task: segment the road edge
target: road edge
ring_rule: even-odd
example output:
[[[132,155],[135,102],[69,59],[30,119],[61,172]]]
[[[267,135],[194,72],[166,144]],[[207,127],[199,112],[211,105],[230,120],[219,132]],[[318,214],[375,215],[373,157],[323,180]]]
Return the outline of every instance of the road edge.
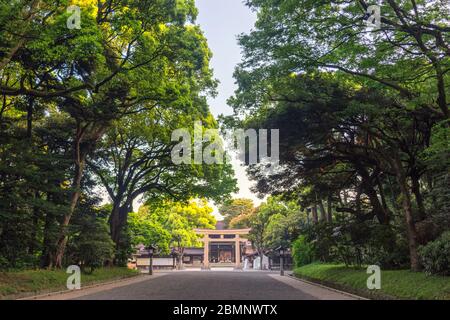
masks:
[[[94,288],[101,286],[114,284],[119,283],[133,279],[142,278],[147,276],[148,275],[140,274],[136,274],[138,275],[134,275],[110,281],[104,282],[100,282],[86,286],[81,287],[80,289],[74,290],[66,290],[54,291],[46,293],[42,293],[35,295],[24,296],[13,299],[14,300],[37,300],[46,297],[56,296],[75,292],[82,292],[82,291]]]
[[[311,279],[300,278],[292,274],[287,274],[288,277],[295,280],[320,287],[334,292],[348,296],[354,298],[358,300],[371,300],[370,298],[361,296],[348,292],[344,291],[331,287],[325,285],[321,283],[312,281]]]

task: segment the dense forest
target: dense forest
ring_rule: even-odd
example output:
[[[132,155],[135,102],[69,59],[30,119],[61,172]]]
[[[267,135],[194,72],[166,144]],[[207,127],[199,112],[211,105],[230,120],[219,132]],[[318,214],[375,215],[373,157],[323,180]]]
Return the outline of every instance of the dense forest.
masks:
[[[449,142],[450,49],[450,4],[446,1],[386,1],[380,6],[381,16],[379,27],[368,26],[366,22],[371,14],[368,10],[370,3],[365,1],[267,0],[249,0],[246,4],[258,14],[254,30],[238,38],[245,57],[234,73],[239,87],[230,101],[236,116],[223,119],[226,125],[239,125],[248,128],[280,129],[280,168],[270,172],[265,165],[249,165],[247,172],[256,183],[254,191],[263,196],[268,194],[299,204],[307,215],[300,239],[295,243],[296,251],[312,252],[301,264],[315,260],[344,262],[349,265],[376,264],[386,268],[408,268],[444,274],[449,274],[450,207]],[[236,220],[247,225],[265,225],[266,204],[250,218],[245,214]],[[286,232],[286,239],[293,243],[299,233]],[[286,223],[286,231],[293,230],[299,225]]]
[[[175,128],[192,128],[195,120],[201,120],[206,128],[216,128],[217,124],[209,110],[205,97],[215,94],[216,84],[209,65],[211,54],[201,30],[195,24],[197,10],[193,1],[62,1],[35,0],[31,1],[1,1],[0,14],[0,268],[57,268],[71,264],[101,265],[107,262],[122,265],[127,262],[133,241],[128,225],[130,213],[136,200],[146,203],[170,201],[185,202],[191,199],[202,198],[219,201],[235,189],[235,182],[230,165],[191,165],[175,166],[171,160],[172,143],[171,134]],[[70,5],[76,5],[81,11],[68,10]]]
[[[208,201],[216,201],[229,227],[252,227],[250,238],[258,254],[275,254],[278,247],[291,248],[297,267],[315,261],[343,263],[347,265],[378,265],[386,269],[408,269],[443,275],[450,275],[450,148],[449,144],[450,48],[449,0],[384,0],[378,28],[366,23],[371,16],[368,1],[266,0],[246,0],[246,5],[258,14],[254,30],[238,38],[244,56],[234,73],[238,89],[228,102],[235,113],[216,121],[209,109],[206,97],[215,95],[217,87],[210,65],[212,53],[196,20],[195,0],[75,0],[0,1],[0,269],[60,268],[74,263],[94,267],[106,264],[124,265],[137,244],[157,244],[161,253],[176,247],[182,258],[183,247],[198,244],[192,228],[215,226]],[[256,208],[250,199],[229,199],[237,187],[231,164],[175,165],[171,158],[174,145],[172,131],[183,127],[193,131],[195,122],[200,120],[205,128],[279,129],[280,165],[269,171],[266,163],[247,164],[247,174],[255,183],[253,192],[268,199]],[[70,5],[80,6],[79,25],[76,11],[67,10]],[[138,200],[145,205],[133,213],[133,206]]]

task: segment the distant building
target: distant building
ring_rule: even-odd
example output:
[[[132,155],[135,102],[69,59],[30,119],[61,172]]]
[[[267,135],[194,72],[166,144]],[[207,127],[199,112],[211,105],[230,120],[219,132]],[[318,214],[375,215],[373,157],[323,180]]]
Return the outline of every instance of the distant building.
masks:
[[[203,248],[203,268],[207,269],[211,267],[233,267],[240,270],[243,266],[243,257],[247,254],[253,254],[253,250],[250,243],[246,237],[251,229],[195,229],[196,233],[202,236]]]
[[[225,229],[223,221],[219,221],[216,226],[216,229],[195,229],[195,232],[201,237],[200,241],[203,242],[203,246],[194,248],[185,248],[183,255],[183,267],[188,268],[200,268],[205,269],[225,267],[231,267],[236,269],[240,269],[244,268],[251,269],[255,260],[258,268],[267,269],[275,269],[279,268],[279,258],[277,253],[273,253],[258,260],[258,255],[247,238],[251,228],[241,229]],[[172,255],[158,255],[153,257],[153,265],[154,269],[176,269],[176,251],[172,249]],[[148,252],[144,246],[138,246],[137,251],[133,256],[133,262],[137,269],[148,270],[149,264],[149,257]],[[293,263],[289,254],[285,261],[287,269]]]

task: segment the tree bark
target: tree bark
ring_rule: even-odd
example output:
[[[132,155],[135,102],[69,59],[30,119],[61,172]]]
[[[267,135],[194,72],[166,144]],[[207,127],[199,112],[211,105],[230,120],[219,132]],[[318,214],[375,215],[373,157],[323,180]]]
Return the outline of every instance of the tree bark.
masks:
[[[51,236],[51,228],[55,221],[54,215],[48,212],[47,213],[45,217],[44,234],[43,245],[43,249],[40,260],[40,264],[41,268],[45,268],[46,267],[50,269],[53,267],[54,258],[53,255],[54,253],[52,249],[52,245],[54,245],[54,243]]]
[[[426,175],[426,181],[429,192],[431,196],[432,204],[433,202],[433,206],[435,209],[438,205],[436,194],[433,192],[434,186],[433,176],[429,171]]]
[[[120,205],[113,203],[113,208],[111,212],[109,220],[110,228],[110,234],[111,238],[116,245],[116,249],[118,244],[119,239],[119,235],[120,213],[119,214],[120,209]]]
[[[81,159],[75,163],[75,172],[74,179],[72,185],[73,190],[70,200],[70,204],[68,212],[64,215],[63,220],[61,223],[59,235],[56,247],[56,251],[54,259],[54,266],[57,268],[61,268],[65,249],[67,242],[67,228],[69,224],[71,218],[74,212],[81,194],[81,182],[84,170],[85,163],[84,159]]]
[[[373,209],[373,211],[377,218],[380,224],[389,224],[389,216],[387,208],[382,205],[373,184],[373,175],[370,175],[365,167],[361,165],[357,165],[357,170],[360,175],[362,179],[362,185],[364,193],[368,196],[371,205]],[[375,177],[377,175],[375,172]]]
[[[411,189],[414,195],[415,199],[418,209],[419,213],[419,217],[418,217],[420,221],[425,220],[427,216],[426,215],[426,210],[424,204],[422,195],[420,189],[419,175],[415,172],[413,171],[410,176],[411,178]]]
[[[318,218],[317,205],[313,205],[311,209],[312,211],[312,215],[313,223],[317,224],[318,222]]]
[[[178,257],[178,261],[177,268],[178,270],[182,270],[183,268],[183,262],[184,252],[184,248],[180,247],[178,249],[179,254]]]
[[[320,221],[323,222],[327,221],[327,211],[326,213],[325,208],[322,200],[320,199],[318,200],[320,211]]]
[[[65,214],[60,224],[60,229],[58,239],[56,245],[56,249],[53,266],[57,268],[62,268],[62,262],[67,241],[67,228],[78,204],[79,199],[81,195],[81,183],[85,168],[87,155],[94,149],[96,143],[103,135],[107,127],[107,125],[103,123],[96,126],[96,123],[89,123],[82,126],[81,122],[78,122],[74,144],[74,167],[75,167],[73,180],[71,185],[72,189],[69,208]]]
[[[38,224],[39,224],[40,216],[40,212],[39,208],[35,205],[33,205],[32,227],[32,228],[29,241],[28,250],[28,254],[33,255],[34,255],[36,248],[36,244],[38,243],[37,236],[37,231],[39,227]],[[34,192],[34,198],[37,199],[39,198],[39,192]]]
[[[110,232],[111,238],[115,244],[116,250],[122,249],[123,231],[127,224],[128,213],[132,211],[131,204],[127,202],[122,206],[116,201],[113,206],[113,210],[112,210],[109,223],[110,223]]]
[[[405,217],[407,233],[408,237],[408,243],[410,256],[410,260],[411,270],[416,271],[420,271],[420,264],[417,250],[418,244],[418,237],[413,216],[411,197],[407,183],[406,176],[405,172],[398,154],[393,160],[393,166],[395,171],[401,194],[402,200],[402,205]]]
[[[327,222],[330,223],[332,222],[332,195],[330,192],[328,195],[327,204],[328,208],[327,215]]]

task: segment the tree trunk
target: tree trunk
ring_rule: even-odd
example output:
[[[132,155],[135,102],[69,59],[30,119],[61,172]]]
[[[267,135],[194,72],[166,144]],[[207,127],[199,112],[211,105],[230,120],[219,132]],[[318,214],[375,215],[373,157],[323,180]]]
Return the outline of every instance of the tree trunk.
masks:
[[[60,225],[60,230],[56,246],[56,251],[54,259],[54,267],[58,268],[62,268],[62,261],[67,241],[67,228],[70,222],[72,216],[77,206],[81,193],[81,183],[88,153],[93,150],[96,143],[102,136],[107,127],[104,123],[96,127],[94,122],[83,126],[78,121],[76,135],[74,143],[74,159],[75,171],[71,187],[73,191],[70,197],[70,205],[68,211],[66,212]]]
[[[381,202],[383,207],[386,212],[390,212],[389,211],[388,207],[384,190],[383,186],[380,180],[379,176],[377,176],[376,179],[379,192],[381,200]]]
[[[433,191],[434,187],[433,178],[432,174],[428,172],[426,175],[426,180],[429,191],[433,205],[434,208],[438,207],[437,199],[436,195]]]
[[[180,248],[179,249],[180,254],[178,256],[178,264],[177,268],[178,270],[182,270],[183,268],[183,261],[184,253],[184,249]]]
[[[326,213],[325,208],[322,200],[320,199],[317,201],[319,202],[320,214],[320,221],[322,222],[327,221],[327,211]]]
[[[74,179],[72,185],[73,190],[70,200],[70,204],[69,209],[65,215],[64,215],[62,223],[61,223],[59,235],[56,247],[56,251],[54,259],[54,265],[57,269],[62,267],[62,260],[64,255],[64,251],[67,243],[67,229],[68,225],[78,203],[79,198],[81,194],[81,182],[84,170],[85,162],[84,158],[79,160],[75,165],[75,174]]]
[[[416,203],[418,208],[419,214],[419,220],[421,221],[426,219],[426,210],[424,204],[422,195],[420,189],[420,184],[419,179],[420,179],[417,173],[413,172],[412,174],[411,172],[411,189],[414,195]]]
[[[121,249],[123,249],[124,244],[127,245],[123,238],[125,229],[127,224],[128,213],[132,211],[131,204],[127,203],[121,206],[117,202],[113,204],[113,209],[109,220],[110,226],[110,232],[111,238],[115,244],[116,253],[119,253]],[[117,256],[114,260],[114,263],[117,264],[118,263]]]
[[[313,205],[311,209],[312,211],[312,215],[313,223],[317,224],[318,222],[318,218],[317,205]]]
[[[377,178],[377,174],[370,175],[366,168],[360,164],[355,164],[358,172],[362,179],[362,184],[361,184],[363,192],[368,196],[371,205],[373,209],[373,212],[377,218],[380,224],[389,224],[389,214],[387,208],[383,206],[374,187],[373,180]]]
[[[327,204],[328,208],[327,213],[327,222],[330,223],[332,222],[332,195],[330,192],[328,195]]]
[[[109,220],[110,228],[110,234],[111,238],[116,245],[116,249],[119,241],[119,233],[120,215],[119,210],[120,212],[120,205],[114,202],[113,207],[113,208],[111,212]]]
[[[54,261],[56,238],[57,237],[56,230],[58,221],[57,220],[57,216],[52,210],[48,210],[43,218],[44,222],[43,235],[43,246],[40,258],[40,267],[50,269],[54,267]],[[47,201],[54,203],[58,203],[59,200],[57,195],[51,192],[47,192],[46,197]],[[61,184],[60,179],[55,181],[51,181],[56,190]]]
[[[410,259],[411,270],[416,271],[420,271],[420,264],[417,249],[417,239],[418,237],[413,216],[412,208],[411,197],[407,183],[406,176],[399,157],[397,154],[393,162],[394,171],[395,171],[398,183],[400,188],[402,200],[402,205],[405,217],[408,240]]]
[[[55,219],[52,213],[47,212],[45,219],[44,231],[43,248],[42,254],[40,260],[40,264],[41,268],[52,268],[53,266],[54,259],[53,254],[54,254],[54,250],[52,250],[52,245],[54,245],[54,242],[51,235],[51,228],[54,224],[55,223]]]
[[[38,242],[37,237],[37,233],[39,226],[38,226],[40,218],[40,212],[39,208],[35,205],[34,204],[33,209],[32,225],[28,249],[28,254],[33,255],[34,255],[36,247],[36,245]],[[34,198],[37,199],[39,198],[39,194],[40,193],[36,192],[34,194]]]

